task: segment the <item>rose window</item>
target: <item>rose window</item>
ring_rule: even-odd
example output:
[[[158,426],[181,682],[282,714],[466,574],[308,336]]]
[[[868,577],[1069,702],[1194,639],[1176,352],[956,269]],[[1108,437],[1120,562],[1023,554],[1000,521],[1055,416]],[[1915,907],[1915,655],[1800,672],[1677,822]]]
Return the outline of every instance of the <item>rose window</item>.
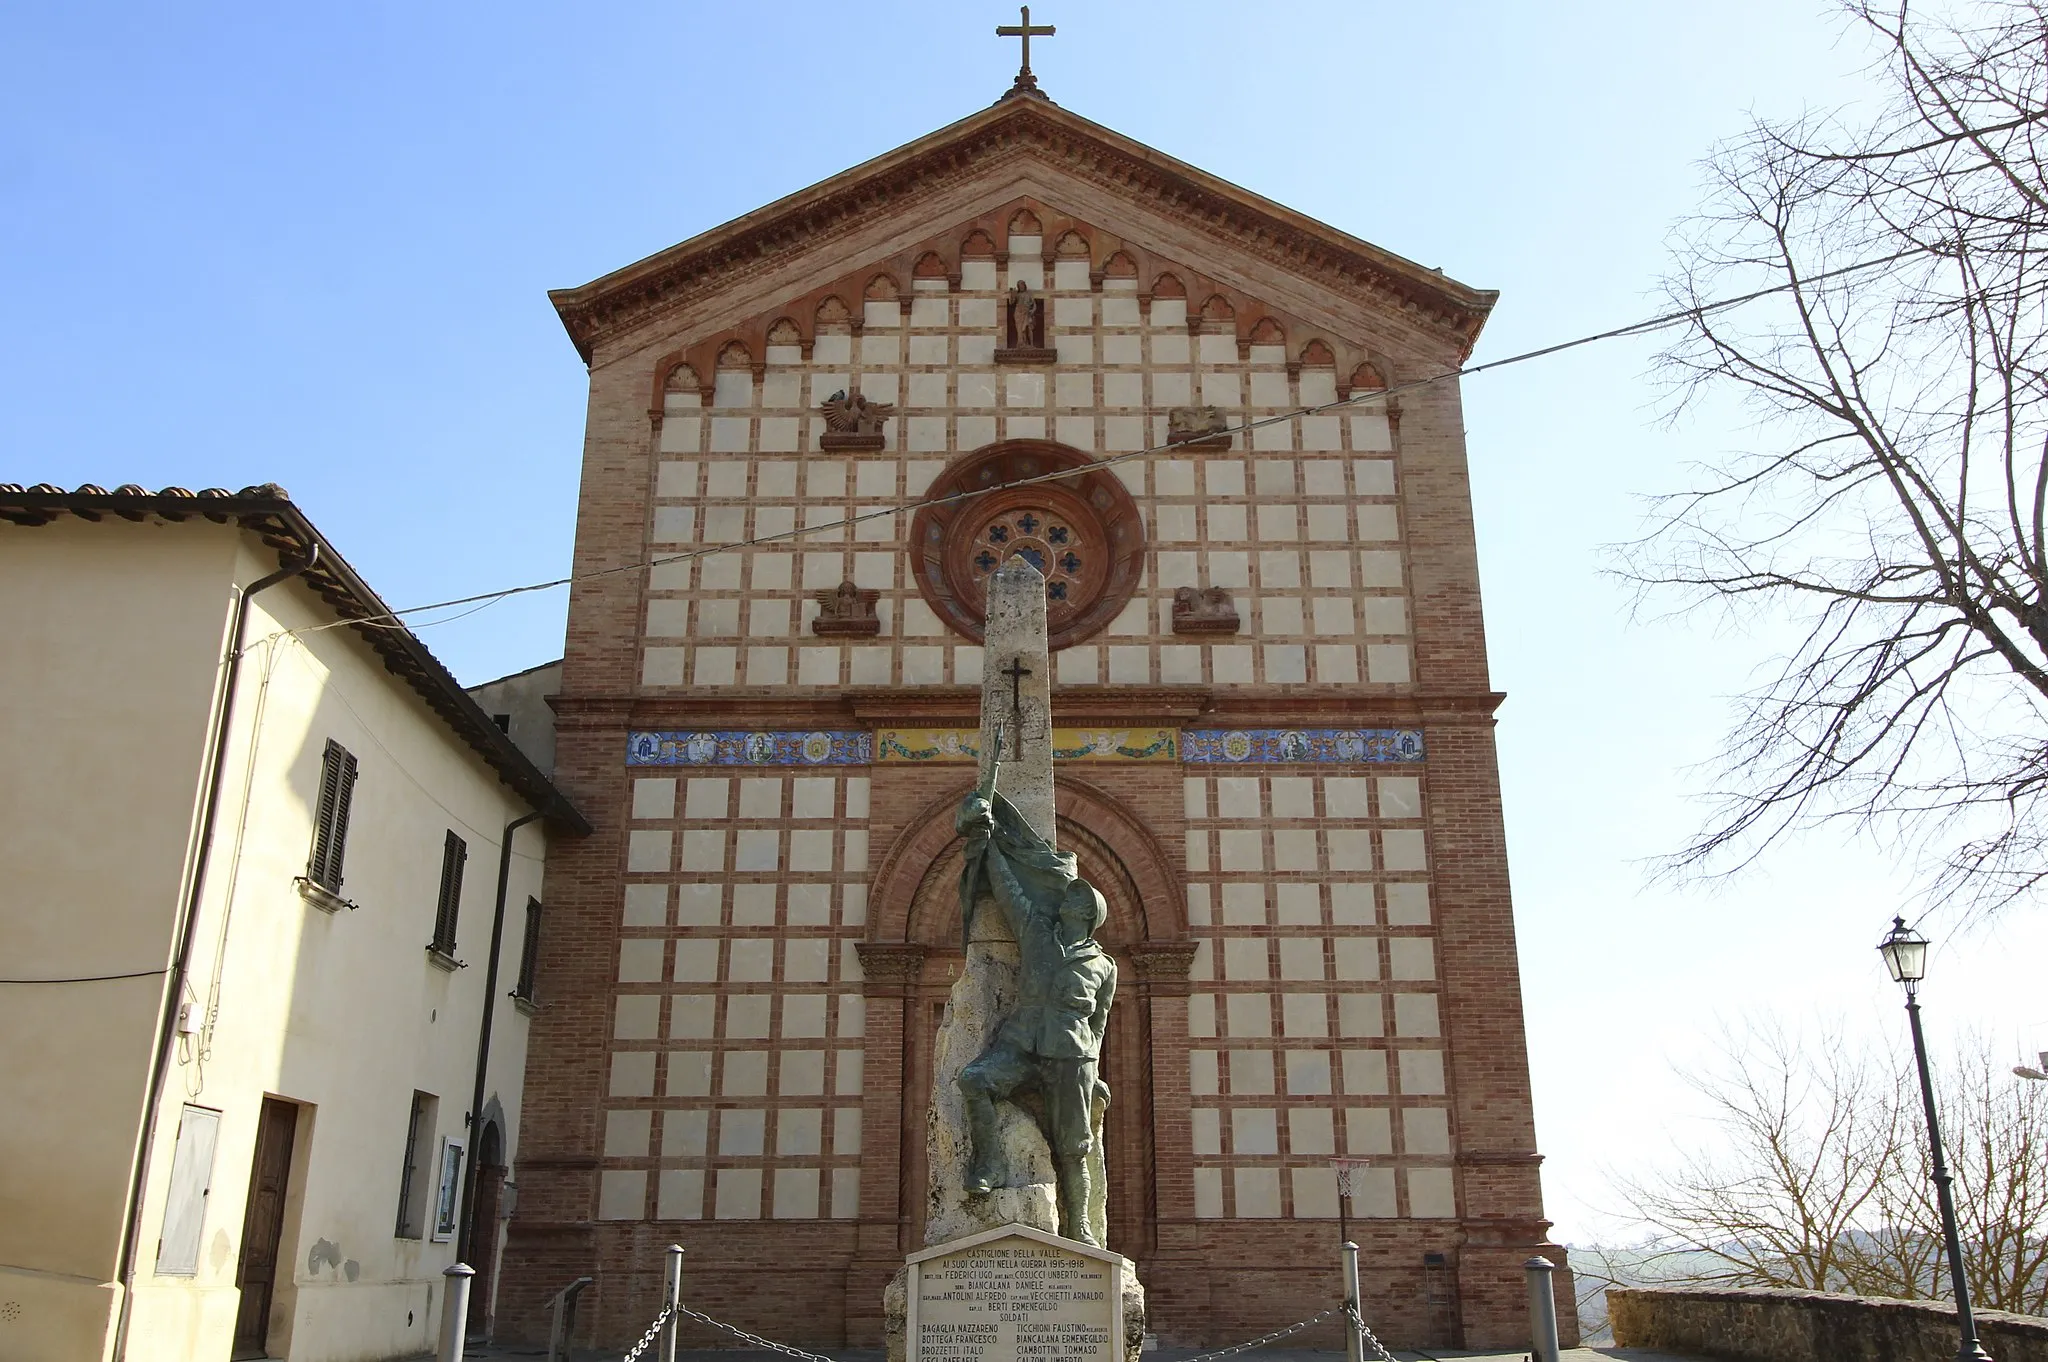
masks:
[[[1103,630],[1132,597],[1143,567],[1145,541],[1138,509],[1120,480],[1083,451],[1041,440],[1010,440],[987,446],[956,459],[934,480],[911,526],[910,551],[913,575],[920,594],[949,628],[970,639],[982,638],[988,578],[1015,554],[1027,561],[1046,579],[1049,644],[1057,650]]]
[[[1089,553],[1082,534],[1066,517],[1042,507],[1019,507],[992,518],[975,537],[971,547],[970,576],[978,585],[1014,554],[1031,563],[1046,579],[1048,603],[1055,606],[1078,599],[1084,588]]]

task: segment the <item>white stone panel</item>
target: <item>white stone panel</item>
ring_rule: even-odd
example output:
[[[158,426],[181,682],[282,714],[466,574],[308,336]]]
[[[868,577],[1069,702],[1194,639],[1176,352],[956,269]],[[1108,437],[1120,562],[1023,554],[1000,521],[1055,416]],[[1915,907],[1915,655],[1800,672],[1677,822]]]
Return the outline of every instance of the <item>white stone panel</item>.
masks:
[[[736,926],[774,926],[776,919],[777,886],[770,884],[748,884],[732,885],[732,923]]]
[[[1379,978],[1378,942],[1373,938],[1337,938],[1332,942],[1335,977],[1340,981],[1356,982],[1371,981]]]
[[[1189,1052],[1190,1072],[1190,1093],[1196,1096],[1214,1096],[1220,1092],[1218,1061],[1218,1051],[1198,1048]],[[615,1074],[617,1060],[622,1057],[615,1057]]]
[[[1415,1218],[1453,1218],[1457,1215],[1452,1170],[1447,1168],[1414,1168],[1406,1171],[1409,1200],[1409,1214]]]
[[[676,924],[683,927],[700,926],[717,927],[722,923],[722,885],[715,883],[686,883],[677,886],[677,903]]]
[[[1341,926],[1370,926],[1375,924],[1374,888],[1370,883],[1336,882],[1329,886],[1333,924]]]
[[[1323,938],[1317,937],[1300,938],[1286,937],[1278,940],[1280,963],[1280,978],[1290,981],[1321,981],[1324,977],[1324,961]]]
[[[727,1051],[721,1058],[721,1095],[728,1097],[750,1097],[765,1096],[767,1091],[767,1070],[768,1052],[761,1050]],[[753,1152],[760,1153],[758,1146]]]
[[[716,1171],[714,1217],[723,1220],[754,1220],[760,1218],[763,1172],[761,1168],[723,1168]]]
[[[662,976],[665,942],[659,939],[627,939],[620,942],[618,978],[621,983],[659,982]]]
[[[1277,921],[1284,926],[1321,926],[1320,884],[1312,882],[1288,882],[1276,886],[1277,910]]]
[[[1240,1049],[1228,1052],[1229,1056],[1231,1091],[1233,1095],[1272,1095],[1275,1091],[1274,1078],[1273,1051],[1263,1049],[1253,1050]]]
[[[1435,1037],[1441,1035],[1437,995],[1424,993],[1397,993],[1392,995],[1396,1035],[1407,1037]]]
[[[648,1171],[644,1170],[606,1170],[601,1173],[598,1218],[602,1220],[643,1220],[646,1215],[645,1207],[648,1183]]]
[[[676,983],[717,983],[719,979],[719,943],[714,940],[692,940],[685,938],[676,942]]]
[[[709,1112],[702,1109],[689,1110],[670,1110],[663,1114],[661,1153],[664,1158],[702,1157],[708,1152]]]
[[[1387,901],[1387,920],[1389,925],[1427,925],[1431,920],[1428,885],[1420,883],[1391,883],[1385,886]]]
[[[669,1035],[671,1039],[711,1039],[714,1034],[715,1015],[718,995],[709,993],[672,995],[670,1003],[670,1022]]]
[[[782,1096],[809,1096],[822,1095],[824,1091],[825,1052],[821,1050],[786,1050],[780,1055],[779,1076],[779,1091]]]
[[[1220,1219],[1224,1217],[1222,1186],[1223,1169],[1206,1167],[1193,1169],[1195,1200],[1195,1214],[1198,1219]]]
[[[709,1051],[671,1051],[667,1063],[666,1094],[671,1097],[702,1097],[711,1095],[711,1055]]]
[[[726,979],[735,982],[769,982],[773,980],[774,940],[765,938],[741,938],[730,941]]]
[[[1443,1053],[1439,1050],[1399,1050],[1399,1071],[1401,1091],[1404,1095],[1441,1095],[1445,1091],[1444,1080]]]
[[[1269,1156],[1279,1154],[1277,1110],[1270,1108],[1237,1108],[1231,1111],[1232,1153],[1239,1156]]]
[[[1383,830],[1382,839],[1384,868],[1390,871],[1401,872],[1423,871],[1428,867],[1424,835],[1421,829],[1390,829]]]
[[[635,829],[629,832],[626,869],[631,873],[665,872],[670,868],[674,834],[668,830]]]
[[[1274,1218],[1281,1216],[1280,1169],[1268,1167],[1241,1167],[1232,1169],[1235,1219]]]
[[[1346,1037],[1379,1037],[1385,1034],[1384,1019],[1380,993],[1349,993],[1338,995],[1338,1019],[1339,1035]]]
[[[1380,1050],[1347,1050],[1342,1053],[1342,1074],[1345,1093],[1352,1095],[1384,1095],[1388,1090],[1387,1052]]]
[[[1270,995],[1262,993],[1233,993],[1224,996],[1228,1034],[1232,1039],[1267,1038],[1272,1035]]]
[[[664,884],[629,884],[624,887],[622,924],[626,926],[666,926],[668,919],[668,886]]]
[[[659,1038],[661,996],[657,994],[635,994],[621,996],[617,1001],[613,1034],[614,1039],[655,1039]]]
[[[1216,995],[1208,993],[1197,993],[1189,995],[1188,1006],[1188,1027],[1190,1036],[1196,1038],[1214,1038],[1217,1034],[1215,1001]]]
[[[611,1096],[620,1097],[653,1096],[656,1054],[650,1051],[613,1053],[607,1090]]]

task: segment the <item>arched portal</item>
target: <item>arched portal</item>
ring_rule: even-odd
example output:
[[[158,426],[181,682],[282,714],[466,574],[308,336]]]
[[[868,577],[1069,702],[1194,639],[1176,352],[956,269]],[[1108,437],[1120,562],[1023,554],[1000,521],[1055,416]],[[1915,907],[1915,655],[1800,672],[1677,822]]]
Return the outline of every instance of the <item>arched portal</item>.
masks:
[[[1161,1194],[1156,1179],[1163,1115],[1174,1128],[1186,1121],[1158,1110],[1154,1067],[1167,1062],[1161,1049],[1174,1051],[1185,1067],[1185,1021],[1162,1028],[1152,1006],[1152,980],[1162,948],[1185,964],[1185,955],[1166,944],[1180,939],[1185,916],[1178,885],[1155,841],[1119,802],[1081,782],[1063,777],[1057,791],[1057,844],[1076,855],[1080,873],[1103,893],[1109,913],[1097,937],[1118,963],[1119,981],[1101,1068],[1113,1092],[1105,1129],[1110,1245],[1138,1258],[1157,1248]],[[935,1042],[949,992],[965,960],[957,892],[964,843],[952,830],[953,807],[969,787],[965,781],[922,813],[883,861],[872,906],[877,942],[901,943],[918,962],[904,972],[900,1052],[869,1057],[902,1074],[903,1107],[897,1176],[903,1192],[899,1220],[905,1249],[923,1244],[927,1171],[925,1131]]]

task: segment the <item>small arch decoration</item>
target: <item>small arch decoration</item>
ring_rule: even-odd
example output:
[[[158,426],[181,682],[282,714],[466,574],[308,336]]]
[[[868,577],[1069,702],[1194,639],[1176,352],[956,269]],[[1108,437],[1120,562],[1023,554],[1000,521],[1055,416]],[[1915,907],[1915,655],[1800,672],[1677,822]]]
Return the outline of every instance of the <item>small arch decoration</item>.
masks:
[[[987,576],[1014,553],[1025,557],[1048,578],[1048,642],[1054,650],[1080,642],[1105,628],[1132,598],[1143,566],[1145,539],[1138,508],[1121,481],[1083,452],[1048,440],[1002,440],[960,458],[940,474],[926,495],[930,501],[913,519],[910,542],[913,577],[922,597],[951,629],[979,643],[983,636]],[[1065,478],[1016,487],[1008,484],[1069,468],[1086,470]]]

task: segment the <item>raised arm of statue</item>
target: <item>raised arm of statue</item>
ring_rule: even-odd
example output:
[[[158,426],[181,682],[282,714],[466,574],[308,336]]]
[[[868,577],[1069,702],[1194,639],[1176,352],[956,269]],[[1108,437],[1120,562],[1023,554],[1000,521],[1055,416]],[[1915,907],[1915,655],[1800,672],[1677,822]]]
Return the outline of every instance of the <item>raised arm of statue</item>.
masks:
[[[988,880],[993,896],[1001,907],[1013,933],[1021,941],[1024,937],[1028,920],[1034,908],[1033,902],[1000,848],[992,847],[992,853],[986,857]]]

